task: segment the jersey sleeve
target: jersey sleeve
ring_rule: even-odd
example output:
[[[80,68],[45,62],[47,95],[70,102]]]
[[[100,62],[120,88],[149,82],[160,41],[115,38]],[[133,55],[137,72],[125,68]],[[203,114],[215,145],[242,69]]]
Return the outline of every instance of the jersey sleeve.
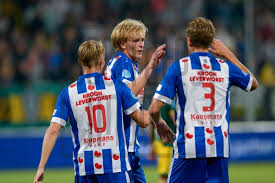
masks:
[[[239,68],[230,62],[228,60],[227,62],[229,66],[229,77],[231,84],[239,87],[244,90],[249,91],[251,90],[253,78],[248,73],[244,72]]]
[[[57,99],[57,102],[55,107],[54,112],[52,116],[51,122],[54,122],[59,124],[63,126],[65,126],[67,121],[68,121],[68,108],[66,104],[66,89],[68,88],[65,88],[59,95]]]
[[[127,84],[130,83],[135,80],[132,62],[127,60],[122,60],[125,58],[121,58],[120,62],[117,62],[115,67],[112,69],[112,73],[113,77],[112,78],[116,79],[114,80],[119,80]]]
[[[173,100],[175,96],[176,90],[177,72],[178,68],[176,66],[177,61],[169,67],[165,75],[160,83],[157,88],[153,98],[157,99],[163,102],[168,104],[172,104]]]
[[[120,81],[116,81],[117,90],[119,95],[121,99],[122,107],[125,113],[128,115],[134,112],[138,109],[140,108],[140,104],[137,97],[133,94],[126,84]]]

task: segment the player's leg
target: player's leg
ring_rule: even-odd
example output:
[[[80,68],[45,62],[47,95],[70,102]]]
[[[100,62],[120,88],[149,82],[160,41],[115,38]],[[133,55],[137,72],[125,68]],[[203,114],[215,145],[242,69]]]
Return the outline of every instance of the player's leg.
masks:
[[[207,161],[207,183],[229,183],[228,166],[228,158],[208,158]]]
[[[76,174],[75,179],[75,183],[97,183],[96,176],[97,175],[91,175],[81,176],[77,176]]]
[[[100,174],[96,175],[97,183],[134,183],[133,180],[130,179],[128,171],[124,171],[126,172],[113,173],[107,174]]]
[[[188,183],[205,183],[206,179],[206,159],[203,158],[199,159],[190,159],[176,158],[178,159],[173,158],[172,160],[171,169],[168,178],[168,182],[171,183],[177,183],[181,182]]]
[[[128,157],[129,157],[129,161],[131,166],[131,169],[133,170],[129,171],[129,176],[130,174],[131,179],[133,179],[135,183],[146,183],[145,175],[140,163],[140,158],[138,154],[138,152],[129,152]]]

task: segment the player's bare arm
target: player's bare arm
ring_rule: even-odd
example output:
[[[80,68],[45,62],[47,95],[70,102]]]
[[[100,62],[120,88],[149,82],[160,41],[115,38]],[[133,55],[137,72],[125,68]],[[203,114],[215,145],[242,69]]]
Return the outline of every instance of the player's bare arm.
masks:
[[[149,108],[149,111],[152,121],[157,129],[157,131],[162,141],[166,143],[172,144],[174,140],[174,134],[170,128],[168,126],[165,121],[160,118],[160,110],[164,103],[156,99],[153,99],[151,104]]]
[[[130,115],[130,116],[138,125],[139,126],[143,128],[146,128],[150,123],[150,116],[148,111],[144,110],[141,110],[139,109],[137,110],[131,114]]]
[[[128,84],[128,86],[131,90],[133,93],[133,94],[137,96],[139,93],[145,86],[152,72],[160,62],[161,58],[165,55],[165,50],[166,44],[163,44],[157,48],[153,54],[149,63],[146,67],[141,73],[137,79],[132,82]]]
[[[34,183],[40,183],[43,181],[44,175],[45,166],[51,153],[54,146],[60,130],[62,126],[60,124],[52,122],[46,132],[44,138],[43,142],[42,149],[41,157],[38,169],[36,174],[34,178]]]
[[[242,64],[234,54],[233,52],[229,50],[221,40],[217,39],[213,39],[212,45],[212,48],[209,48],[209,51],[214,54],[220,57],[224,58],[229,61],[235,65],[243,71],[249,73],[253,79],[251,90],[251,91],[255,90],[258,86],[258,82],[257,81],[253,74]]]

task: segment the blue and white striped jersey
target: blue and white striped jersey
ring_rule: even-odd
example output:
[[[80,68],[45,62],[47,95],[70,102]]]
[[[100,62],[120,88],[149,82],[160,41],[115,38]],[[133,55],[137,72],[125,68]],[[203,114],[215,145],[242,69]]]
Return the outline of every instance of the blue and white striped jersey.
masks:
[[[243,72],[237,67],[230,62],[215,58],[210,53],[196,52],[187,57],[183,58],[171,64],[156,91],[154,98],[166,103],[171,103],[174,97],[176,97],[176,138],[173,145],[174,149],[174,158],[187,158],[222,157],[229,157],[229,132],[230,110],[230,94],[229,89],[233,84],[245,90],[250,90],[252,85],[252,77],[247,73]]]
[[[114,80],[119,80],[127,84],[134,81],[139,76],[138,65],[138,64],[134,62],[127,56],[123,53],[119,51],[118,51],[115,56],[115,57],[110,60],[107,66],[105,71],[105,75],[106,77],[110,77]],[[123,118],[127,144],[128,150],[128,152],[134,152],[139,148],[139,144],[137,138],[139,128],[134,120],[132,120],[129,116],[124,113]],[[138,94],[137,98],[138,98],[141,105],[143,104],[144,90],[144,89]]]
[[[57,103],[55,109],[51,122],[55,122],[65,126],[66,122],[70,119],[72,134],[72,138],[74,145],[73,157],[75,173],[77,175],[101,174],[121,172],[130,170],[130,165],[128,159],[128,155],[123,121],[122,118],[123,113],[130,114],[135,111],[140,107],[138,100],[124,83],[120,81],[114,81],[109,78],[105,77],[99,73],[93,73],[80,76],[79,79],[63,90],[58,97]]]

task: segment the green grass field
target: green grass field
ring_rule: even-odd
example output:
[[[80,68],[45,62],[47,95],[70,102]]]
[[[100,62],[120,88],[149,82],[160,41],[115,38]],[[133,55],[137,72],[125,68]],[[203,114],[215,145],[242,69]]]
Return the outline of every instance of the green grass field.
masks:
[[[230,178],[230,183],[275,183],[275,162],[270,163],[259,163],[237,164],[230,164],[229,170]],[[35,174],[35,170],[19,170],[15,171],[0,171],[0,183],[31,183]],[[74,179],[73,170],[71,169],[63,169],[65,170],[57,169],[47,169],[44,181],[44,183],[73,183]],[[148,183],[157,183],[158,177],[155,167],[144,167],[145,175],[146,173],[146,178]]]

